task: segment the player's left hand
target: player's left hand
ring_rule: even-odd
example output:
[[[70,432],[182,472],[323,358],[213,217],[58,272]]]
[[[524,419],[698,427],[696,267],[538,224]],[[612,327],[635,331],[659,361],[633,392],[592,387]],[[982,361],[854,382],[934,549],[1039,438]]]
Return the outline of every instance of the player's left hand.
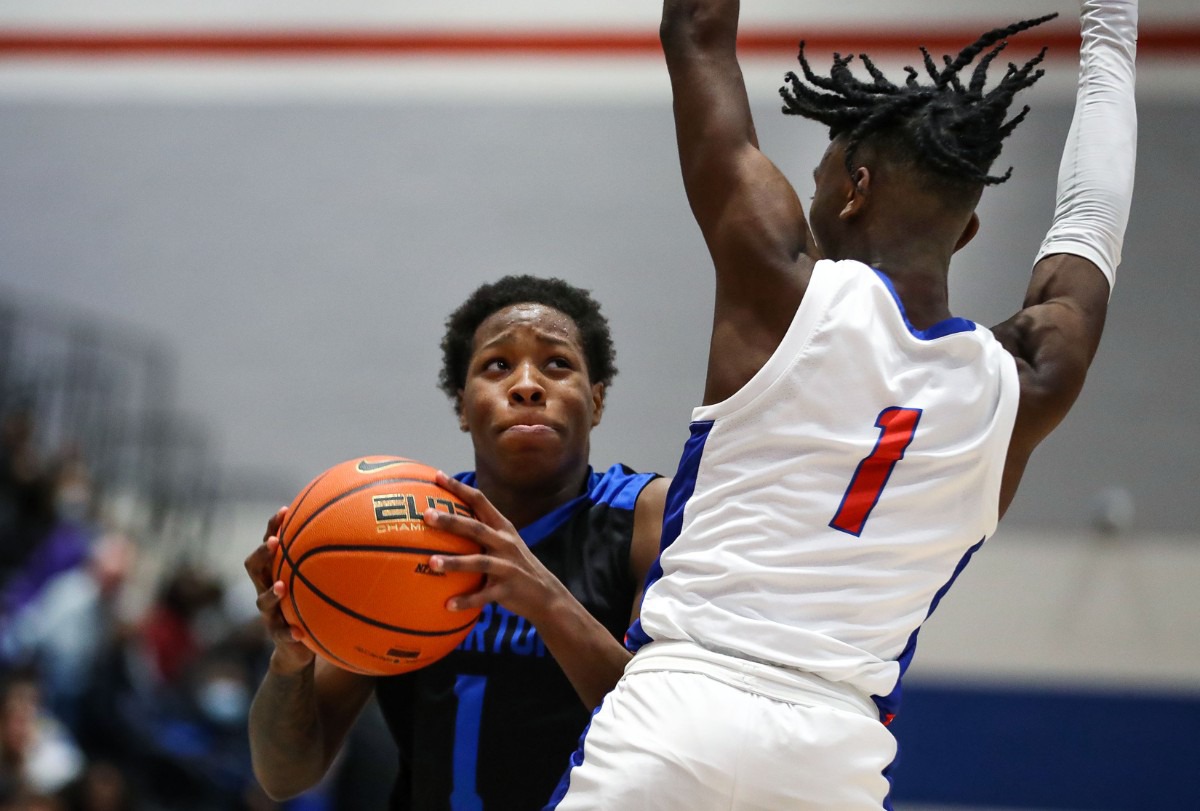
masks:
[[[433,571],[462,571],[482,573],[485,577],[482,587],[476,591],[451,598],[446,605],[452,610],[478,609],[490,602],[496,602],[537,625],[540,619],[553,611],[559,597],[568,593],[565,587],[534,555],[514,527],[479,490],[458,481],[439,471],[435,482],[462,501],[474,514],[475,518],[429,509],[422,516],[427,525],[476,541],[483,549],[483,553],[459,555],[434,555],[429,559]]]

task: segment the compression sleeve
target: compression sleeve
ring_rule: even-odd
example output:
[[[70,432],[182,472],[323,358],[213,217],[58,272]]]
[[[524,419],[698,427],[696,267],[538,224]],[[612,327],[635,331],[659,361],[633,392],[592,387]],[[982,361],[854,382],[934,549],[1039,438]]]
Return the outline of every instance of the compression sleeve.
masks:
[[[1108,278],[1111,293],[1128,218],[1134,178],[1137,126],[1134,95],[1138,0],[1084,0],[1081,13],[1082,41],[1080,55],[1080,71],[1075,110],[1059,170],[1054,220],[1037,254],[1035,262],[1050,254],[1067,253],[1091,260]]]

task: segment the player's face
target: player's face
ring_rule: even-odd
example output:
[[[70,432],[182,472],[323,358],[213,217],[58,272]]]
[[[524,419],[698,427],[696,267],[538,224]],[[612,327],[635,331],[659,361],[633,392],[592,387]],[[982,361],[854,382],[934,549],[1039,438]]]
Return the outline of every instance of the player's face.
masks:
[[[590,431],[600,420],[603,407],[603,386],[590,381],[578,328],[572,318],[546,305],[528,303],[509,306],[489,316],[476,330],[465,386],[461,393],[460,426],[471,434],[478,469],[517,486],[544,480],[550,485],[561,486],[561,477],[587,467]]]

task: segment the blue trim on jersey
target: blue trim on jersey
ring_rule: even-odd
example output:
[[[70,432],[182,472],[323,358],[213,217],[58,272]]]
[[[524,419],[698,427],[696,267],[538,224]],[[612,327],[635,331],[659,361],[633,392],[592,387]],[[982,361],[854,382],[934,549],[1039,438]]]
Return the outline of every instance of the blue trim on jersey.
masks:
[[[452,811],[482,811],[483,805],[476,788],[479,735],[484,693],[487,679],[484,675],[458,674],[454,689],[458,702],[455,725],[453,757],[453,770],[454,780],[450,801]]]
[[[705,444],[714,424],[713,420],[692,422],[690,426],[691,434],[684,448],[676,474],[669,487],[665,504],[659,556],[649,569],[643,594],[649,591],[651,585],[663,575],[660,560],[662,552],[676,540],[681,532],[684,509],[694,492],[698,472]],[[626,647],[634,653],[652,639],[642,630],[640,618],[633,622],[626,635]]]
[[[918,626],[911,634],[905,647],[898,659],[900,670],[893,690],[886,696],[871,696],[879,711],[881,719],[888,723],[897,714],[902,694],[902,681],[915,653],[918,635],[922,626]],[[933,613],[942,599],[965,568],[973,555],[985,543],[986,537],[968,549],[960,560],[950,578],[935,594],[925,618],[927,620]]]
[[[888,792],[883,801],[883,811],[894,811],[894,807],[892,799],[894,791],[893,776],[897,763],[897,759],[895,756],[892,761],[886,766],[882,772],[883,777],[887,780],[889,788]]]
[[[634,473],[622,464],[614,464],[602,474],[597,474],[589,465],[587,492],[561,505],[518,531],[523,540],[531,547],[545,539],[577,510],[584,501],[593,504],[605,504],[617,509],[633,510],[643,488],[659,474],[652,473]],[[476,475],[473,470],[456,474],[453,478],[472,487],[476,487]]]
[[[962,332],[969,332],[976,329],[976,324],[969,320],[957,317],[951,317],[939,322],[924,330],[917,329],[909,322],[904,306],[891,281],[882,271],[872,268],[876,274],[883,282],[895,301],[906,326],[911,334],[918,339],[927,341]]]
[[[542,811],[554,811],[562,801],[569,789],[571,773],[577,767],[583,764],[585,756],[584,749],[585,743],[592,721],[603,706],[605,698],[593,711],[588,723],[580,735],[577,748],[572,754],[568,762],[568,766],[547,803]]]
[[[593,473],[589,488],[592,501],[597,504],[606,504],[615,509],[633,511],[643,488],[658,475],[653,473],[633,473],[621,464],[612,465],[601,477]]]

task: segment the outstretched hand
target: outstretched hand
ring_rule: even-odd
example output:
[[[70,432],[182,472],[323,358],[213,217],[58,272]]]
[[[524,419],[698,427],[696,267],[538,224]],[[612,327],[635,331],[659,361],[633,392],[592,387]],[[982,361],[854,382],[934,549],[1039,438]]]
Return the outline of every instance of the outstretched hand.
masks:
[[[514,527],[479,490],[458,481],[439,471],[436,480],[437,484],[450,492],[471,509],[475,518],[429,509],[422,515],[426,524],[477,542],[483,549],[482,553],[459,555],[433,555],[429,562],[434,571],[460,571],[482,573],[485,579],[481,589],[449,599],[447,607],[452,610],[474,610],[494,601],[537,626],[541,619],[551,614],[560,596],[568,593],[565,587],[534,555]]]
[[[315,658],[314,653],[301,642],[303,631],[288,624],[279,606],[287,593],[287,586],[283,581],[273,580],[273,562],[279,545],[278,532],[287,513],[287,508],[282,508],[269,519],[262,543],[245,559],[244,566],[258,593],[256,604],[275,648],[271,661],[271,669],[281,673],[296,673],[311,665]]]

